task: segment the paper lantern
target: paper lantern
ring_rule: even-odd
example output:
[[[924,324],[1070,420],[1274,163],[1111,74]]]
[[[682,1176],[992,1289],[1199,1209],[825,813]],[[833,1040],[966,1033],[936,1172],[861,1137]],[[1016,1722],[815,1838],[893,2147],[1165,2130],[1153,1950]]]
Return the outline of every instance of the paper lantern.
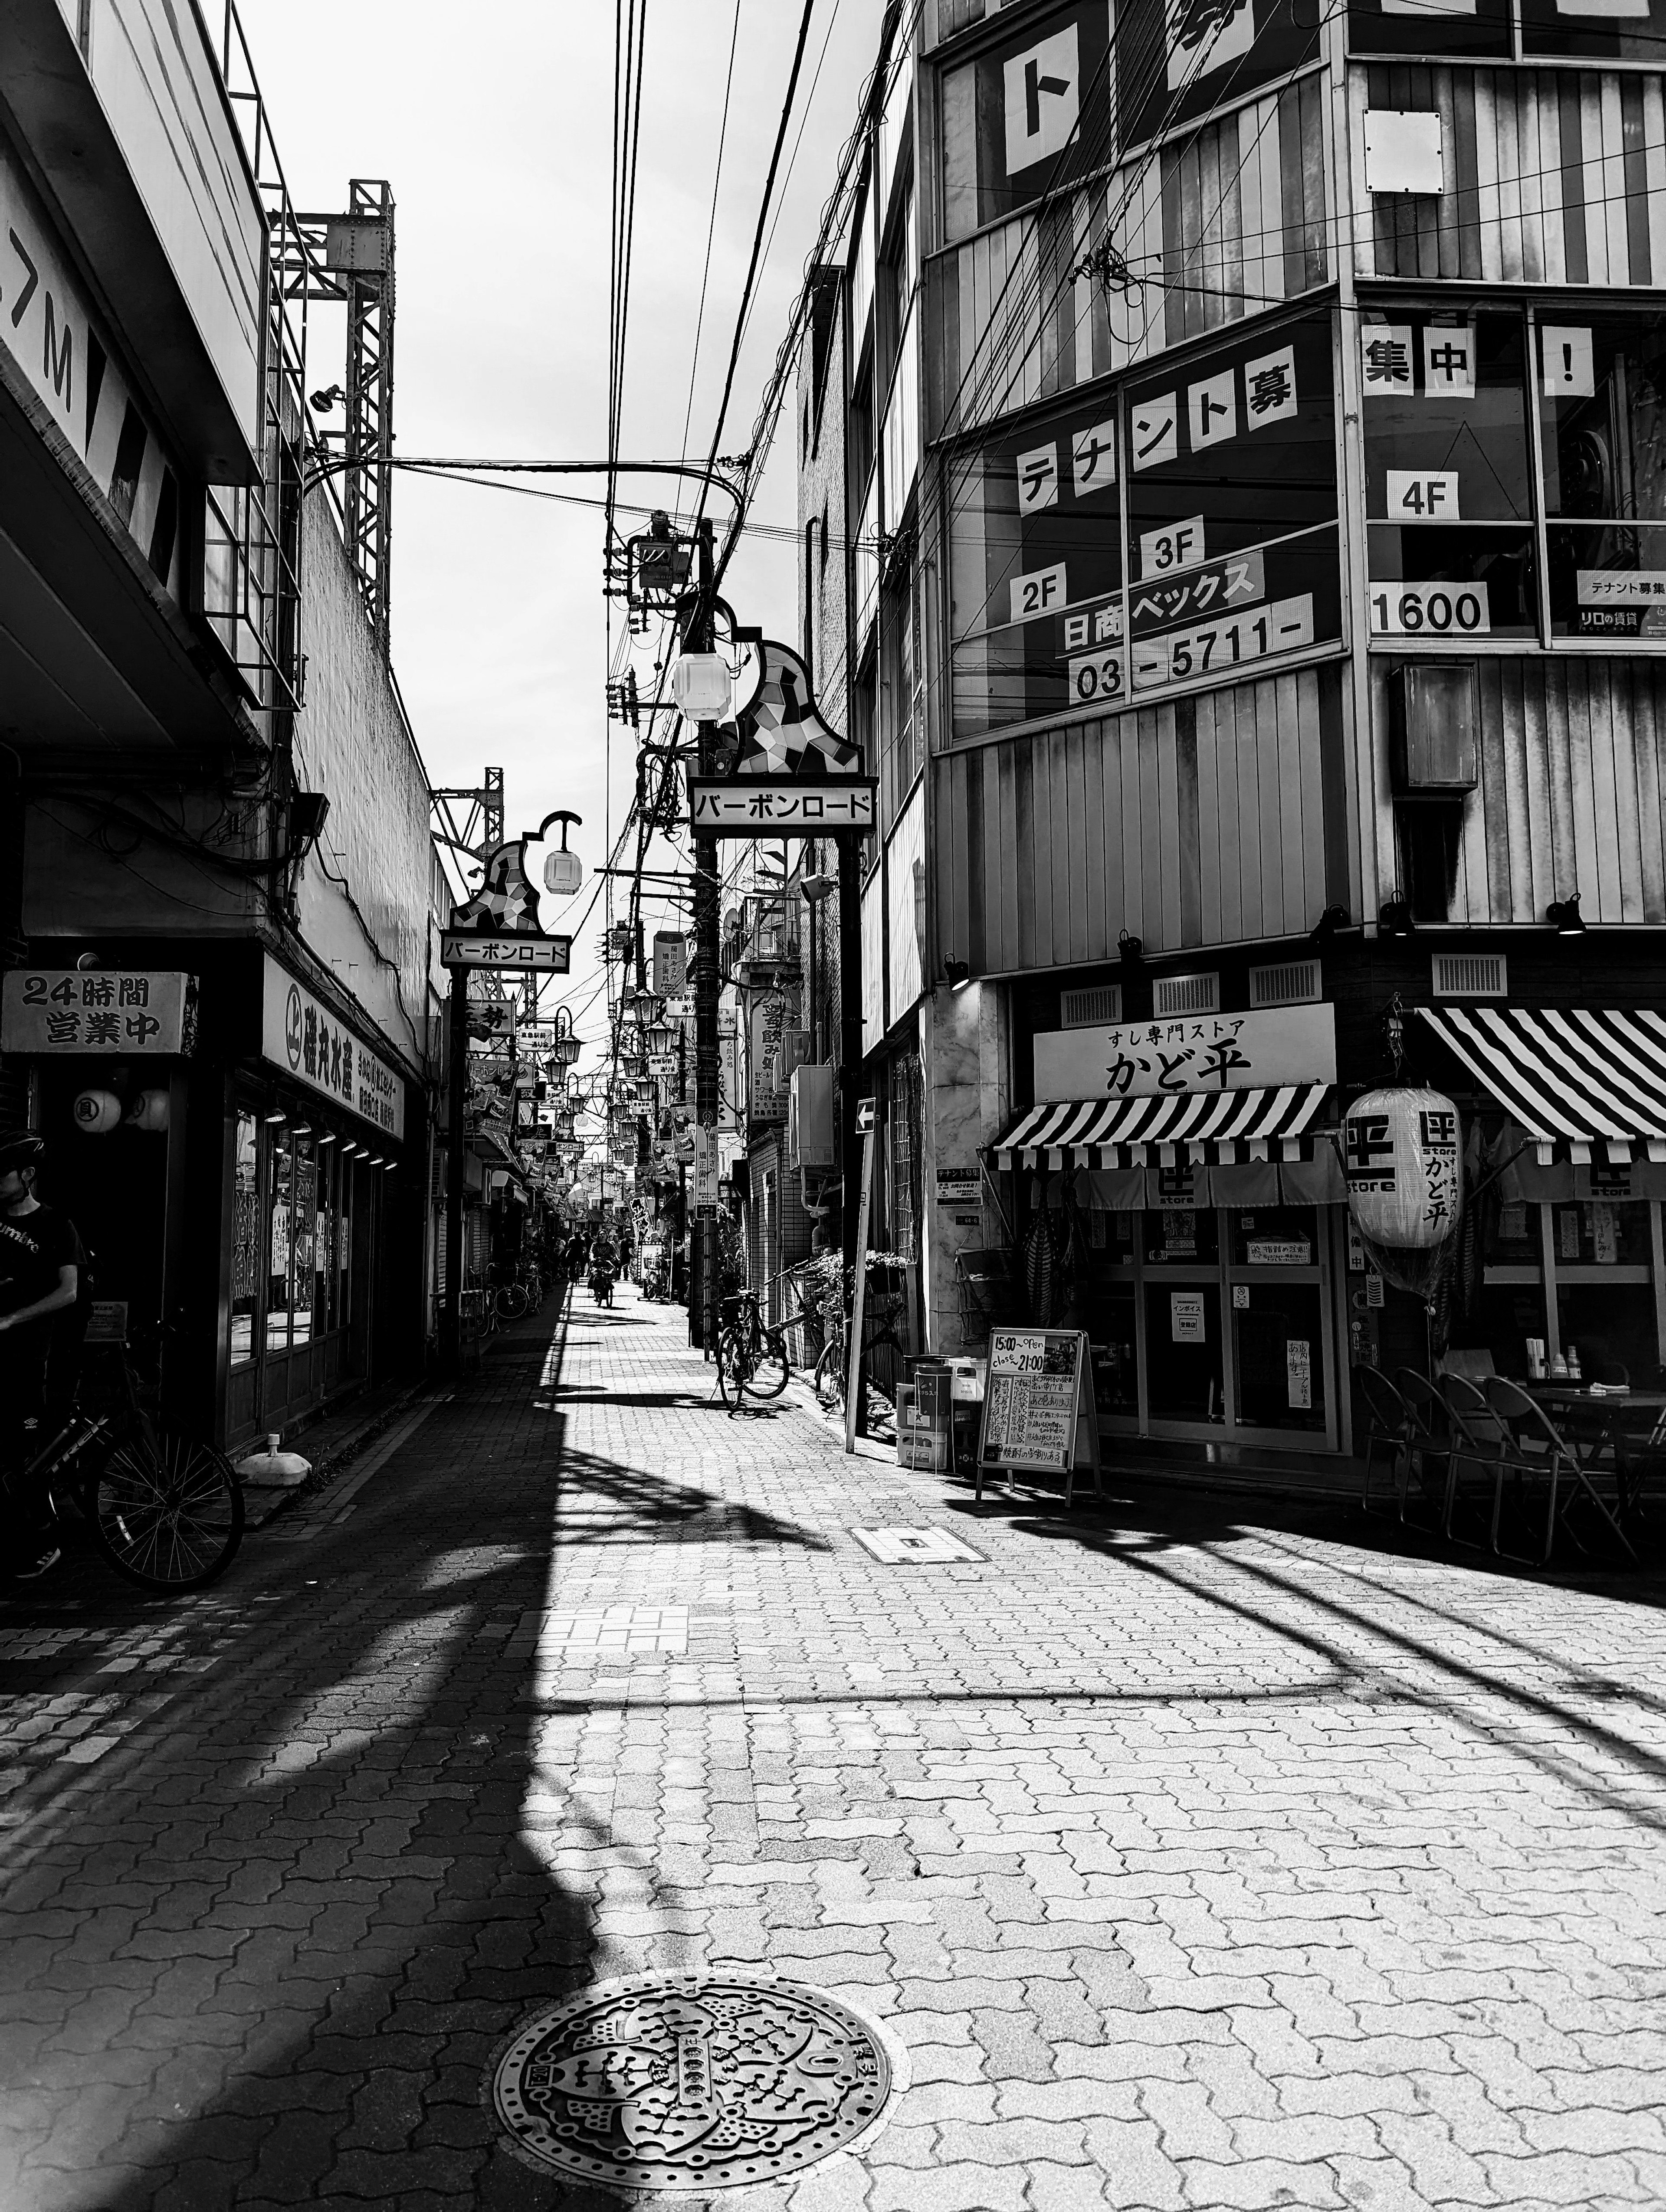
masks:
[[[128,1124],[143,1131],[155,1133],[166,1131],[169,1122],[169,1094],[164,1088],[146,1088],[137,1094],[128,1109],[125,1118]]]
[[[121,1102],[114,1092],[104,1089],[88,1088],[78,1092],[73,1103],[72,1112],[77,1127],[86,1133],[106,1133],[116,1127],[122,1119]]]
[[[1351,1217],[1383,1273],[1402,1287],[1422,1290],[1438,1266],[1442,1249],[1456,1230],[1462,1210],[1462,1145],[1458,1110],[1448,1097],[1430,1090],[1396,1087],[1368,1093],[1348,1108],[1343,1121],[1342,1146]]]

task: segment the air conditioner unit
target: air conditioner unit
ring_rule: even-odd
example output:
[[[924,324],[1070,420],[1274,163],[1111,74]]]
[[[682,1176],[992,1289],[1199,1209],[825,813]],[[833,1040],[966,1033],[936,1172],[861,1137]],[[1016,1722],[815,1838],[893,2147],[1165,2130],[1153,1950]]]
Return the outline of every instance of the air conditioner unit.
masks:
[[[1122,991],[1120,984],[1062,991],[1061,1001],[1061,1025],[1066,1029],[1116,1024],[1122,1021]]]
[[[793,1169],[830,1169],[837,1164],[834,1116],[834,1069],[829,1064],[803,1062],[793,1068],[788,1083],[788,1107],[787,1127],[787,1157]]]
[[[1322,997],[1321,962],[1316,958],[1250,968],[1249,975],[1250,1007],[1254,1009],[1319,1002]]]
[[[1153,1015],[1158,1018],[1215,1012],[1219,1009],[1219,978],[1218,971],[1159,978],[1153,983]]]

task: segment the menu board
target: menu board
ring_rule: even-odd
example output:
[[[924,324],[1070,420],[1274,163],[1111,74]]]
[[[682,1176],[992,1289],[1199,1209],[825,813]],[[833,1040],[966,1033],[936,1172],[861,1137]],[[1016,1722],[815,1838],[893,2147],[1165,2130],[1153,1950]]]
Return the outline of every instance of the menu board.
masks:
[[[1068,1504],[1071,1475],[1078,1464],[1093,1468],[1097,1491],[1099,1466],[1097,1422],[1090,1384],[1088,1340],[1085,1332],[1043,1329],[998,1329],[992,1332],[978,1458],[979,1496],[985,1469],[1025,1469],[1066,1474]]]

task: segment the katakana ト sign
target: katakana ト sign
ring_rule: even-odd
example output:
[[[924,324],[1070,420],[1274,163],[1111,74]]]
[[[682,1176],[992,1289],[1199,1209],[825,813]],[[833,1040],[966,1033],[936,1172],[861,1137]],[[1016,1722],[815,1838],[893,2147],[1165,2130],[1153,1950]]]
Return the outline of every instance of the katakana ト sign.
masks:
[[[335,1012],[268,954],[265,959],[263,994],[262,1050],[265,1058],[305,1087],[331,1099],[365,1120],[387,1138],[402,1138],[404,1126],[404,1085],[399,1073],[345,1027]]]
[[[864,775],[861,750],[839,736],[820,715],[806,664],[790,647],[754,636],[735,691],[743,700],[733,727],[735,767],[725,777],[689,775],[690,824],[695,834],[723,837],[818,836],[842,831],[872,832],[877,823],[877,778]]]
[[[0,1009],[0,1049],[21,1054],[96,1054],[119,1058],[180,1055],[193,1048],[196,1011],[196,978],[180,972],[100,969],[87,971],[23,968],[5,973]]]
[[[556,975],[569,972],[571,937],[525,933],[493,936],[447,929],[441,933],[441,964],[446,967],[540,970]]]
[[[695,833],[726,836],[777,837],[791,835],[819,836],[842,830],[872,831],[877,823],[877,778],[847,777],[833,781],[811,781],[791,777],[751,777],[727,779],[690,778],[690,825]]]

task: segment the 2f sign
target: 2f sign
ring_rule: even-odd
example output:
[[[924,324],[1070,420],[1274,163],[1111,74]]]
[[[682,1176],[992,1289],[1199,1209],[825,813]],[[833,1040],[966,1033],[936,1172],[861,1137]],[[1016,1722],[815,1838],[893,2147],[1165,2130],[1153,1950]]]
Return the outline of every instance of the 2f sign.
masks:
[[[1047,568],[1012,578],[1010,587],[1011,619],[1014,623],[1028,622],[1055,612],[1063,606],[1067,599],[1065,563],[1059,563]]]
[[[1425,520],[1453,520],[1460,519],[1459,485],[1457,471],[1420,472],[1390,470],[1386,472],[1386,500],[1388,518],[1397,522]]]

